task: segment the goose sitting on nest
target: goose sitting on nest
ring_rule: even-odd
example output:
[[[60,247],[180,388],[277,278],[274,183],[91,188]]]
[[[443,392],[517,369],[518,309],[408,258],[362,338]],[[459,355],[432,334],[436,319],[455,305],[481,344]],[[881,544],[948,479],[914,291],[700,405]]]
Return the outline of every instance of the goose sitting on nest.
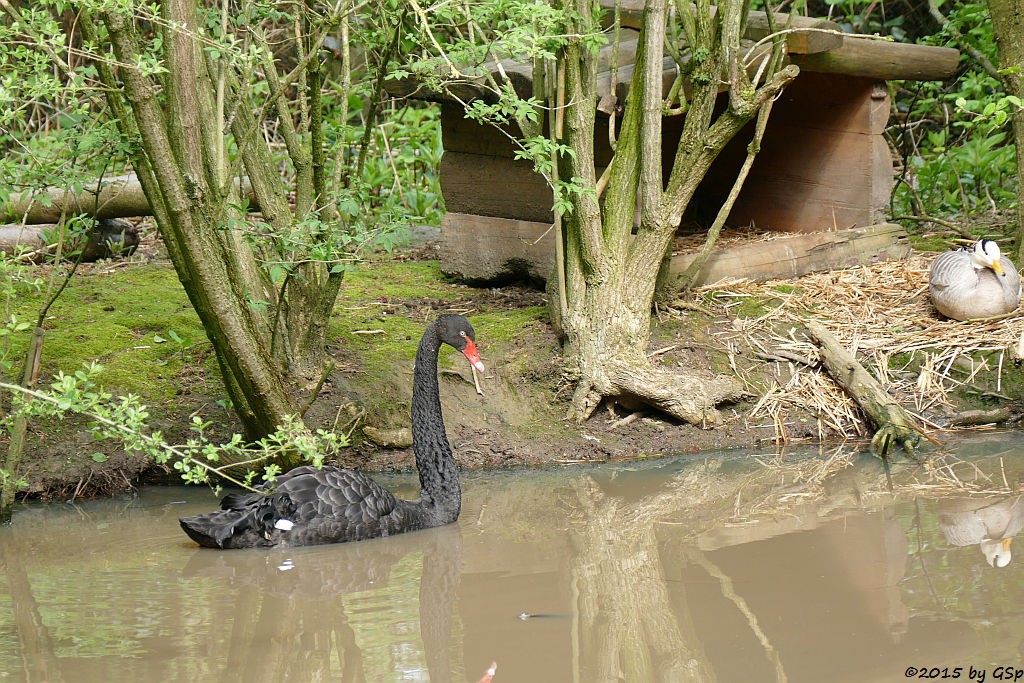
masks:
[[[944,253],[936,257],[930,269],[929,288],[931,298],[938,311],[951,319],[962,320],[998,316],[1015,310],[1019,304],[1021,293],[1020,277],[1012,262],[1001,254],[998,246],[993,240],[981,239],[970,249],[961,249]]]

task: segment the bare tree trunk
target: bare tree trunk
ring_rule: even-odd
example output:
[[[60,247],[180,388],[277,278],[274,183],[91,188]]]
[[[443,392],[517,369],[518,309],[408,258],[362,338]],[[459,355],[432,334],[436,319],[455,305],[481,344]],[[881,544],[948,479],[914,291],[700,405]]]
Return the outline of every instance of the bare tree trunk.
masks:
[[[1019,71],[1024,65],[1024,6],[1017,0],[988,0],[998,52],[999,63],[1002,68],[999,75],[1003,86],[1008,94],[1024,99],[1024,78]],[[1017,175],[1017,264],[1024,260],[1024,180],[1024,108],[1014,108],[1012,122],[1016,151]]]
[[[677,7],[691,50],[708,54],[693,65],[692,86],[684,128],[667,184],[662,179],[662,69],[665,39],[666,6],[664,0],[649,0],[645,6],[635,68],[601,210],[591,194],[572,194],[573,211],[565,217],[565,262],[563,271],[553,274],[564,281],[567,310],[561,310],[557,298],[548,302],[564,333],[567,371],[578,382],[568,415],[578,421],[586,420],[604,397],[624,396],[643,401],[675,417],[695,423],[718,420],[716,404],[738,398],[743,390],[737,380],[703,375],[688,369],[670,371],[653,366],[646,353],[650,332],[651,308],[660,264],[696,188],[721,150],[749,120],[799,72],[793,65],[774,74],[759,89],[751,84],[740,61],[739,42],[742,2],[720,5],[714,19],[708,1],[698,2],[695,13],[688,4]],[[573,41],[564,50],[566,80],[565,143],[575,151],[574,157],[562,157],[560,177],[578,179],[593,189],[594,58],[591,52]],[[712,117],[722,71],[729,72],[731,83],[729,108],[716,119]],[[593,30],[586,0],[577,0],[578,34],[587,35]],[[638,194],[642,219],[635,237],[631,235]]]
[[[297,413],[281,373],[269,355],[260,329],[247,304],[248,297],[260,298],[262,294],[253,268],[240,267],[239,259],[244,258],[243,241],[229,231],[216,229],[225,198],[214,172],[220,161],[211,157],[209,102],[200,93],[209,93],[206,68],[193,37],[184,31],[167,29],[165,37],[168,73],[163,86],[167,112],[161,107],[155,84],[135,68],[121,67],[125,98],[131,103],[132,122],[141,137],[142,147],[134,163],[178,275],[216,350],[227,387],[248,437],[256,439],[274,431],[286,416]],[[116,56],[122,64],[138,64],[140,55],[138,34],[124,15],[109,11],[104,18]],[[178,0],[163,5],[170,25],[198,26],[191,0]]]

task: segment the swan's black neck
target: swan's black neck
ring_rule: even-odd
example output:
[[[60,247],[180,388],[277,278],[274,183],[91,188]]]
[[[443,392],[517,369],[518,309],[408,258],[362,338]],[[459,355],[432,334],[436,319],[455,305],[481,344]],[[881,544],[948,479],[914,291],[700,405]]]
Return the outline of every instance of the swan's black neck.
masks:
[[[440,345],[439,327],[436,322],[427,328],[418,347],[415,364],[412,405],[412,424],[413,446],[421,487],[420,504],[432,509],[443,518],[442,523],[453,522],[458,516],[461,505],[461,493],[457,468],[446,433],[440,403],[437,364]]]

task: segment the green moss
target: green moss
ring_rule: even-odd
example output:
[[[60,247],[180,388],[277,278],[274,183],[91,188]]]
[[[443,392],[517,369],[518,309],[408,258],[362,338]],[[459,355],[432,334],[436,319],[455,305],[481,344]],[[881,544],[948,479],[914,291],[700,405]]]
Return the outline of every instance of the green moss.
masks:
[[[741,299],[739,304],[729,309],[730,313],[736,317],[749,318],[755,318],[765,314],[769,311],[769,300],[758,297],[745,297]]]
[[[208,349],[205,333],[173,270],[162,266],[140,266],[99,274],[75,276],[48,313],[44,326],[43,373],[47,375],[77,370],[84,362],[93,361],[105,366],[99,380],[112,392],[143,394],[150,402],[170,399],[176,393],[175,379],[183,368],[202,361]],[[13,313],[19,320],[34,321],[47,294],[43,293],[24,293],[15,300]],[[27,333],[12,337],[8,358],[14,366],[20,366],[28,341]],[[185,351],[169,336],[172,329],[185,346],[195,345]],[[206,369],[215,370],[211,361]]]
[[[437,261],[415,261],[411,262],[371,262],[346,277],[329,330],[330,344],[343,348],[368,374],[377,376],[392,369],[395,359],[412,363],[425,320],[413,317],[420,303],[427,303],[440,312],[450,305],[454,310],[465,289],[461,286],[448,282],[443,278]],[[535,306],[521,309],[481,310],[467,314],[481,342],[481,351],[485,353],[488,345],[511,342],[519,334],[546,320],[547,307]],[[442,349],[440,367],[452,367],[451,349]],[[411,310],[401,305],[407,303],[415,307]]]
[[[458,289],[441,276],[439,261],[388,262],[371,261],[347,275],[343,290],[344,298],[375,298],[414,299],[424,297],[435,297],[442,300],[450,301],[458,298]]]
[[[501,343],[513,341],[518,335],[532,329],[536,323],[547,323],[547,306],[534,306],[525,308],[496,311],[470,316],[470,321],[483,343]]]
[[[900,352],[889,357],[888,366],[891,369],[901,370],[907,367],[911,362],[912,358],[912,354],[908,352]]]
[[[776,285],[771,288],[778,292],[787,294],[795,292],[798,293],[803,293],[804,289],[800,287],[792,285]]]

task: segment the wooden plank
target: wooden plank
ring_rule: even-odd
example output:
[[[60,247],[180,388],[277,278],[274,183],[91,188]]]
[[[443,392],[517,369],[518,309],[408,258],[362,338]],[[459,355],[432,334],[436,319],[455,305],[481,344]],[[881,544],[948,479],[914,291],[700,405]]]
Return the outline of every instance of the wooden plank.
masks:
[[[798,128],[783,123],[776,126],[772,138],[766,135],[759,155],[729,218],[729,225],[752,225],[762,229],[809,232],[871,224],[874,218],[875,197],[873,190],[875,173],[873,136]],[[729,175],[715,174],[718,192],[728,191]]]
[[[698,276],[698,284],[708,284],[731,278],[746,278],[756,281],[794,277],[809,273],[867,264],[885,260],[904,258],[910,249],[906,231],[899,225],[883,223],[878,225],[829,232],[807,233],[751,243],[713,252]],[[672,257],[670,271],[682,273],[695,257],[692,253]]]
[[[441,227],[440,266],[444,274],[474,282],[489,282],[518,279],[533,280],[539,282],[546,280],[554,264],[554,239],[551,224],[447,212],[443,218]]]
[[[790,54],[805,54],[834,49],[840,46],[844,38],[839,35],[817,32],[812,29],[820,29],[841,32],[841,27],[830,20],[797,15],[791,28],[804,29],[801,33],[787,34],[787,49]],[[642,14],[647,0],[620,0],[620,15],[621,25],[639,30],[642,26]],[[758,40],[768,35],[768,24],[766,12],[752,11],[748,17],[748,24],[743,38]],[[611,25],[614,19],[615,0],[601,0],[601,7],[606,11],[603,17],[603,22],[606,27]],[[777,29],[784,28],[788,19],[788,14],[776,13],[774,17]],[[712,6],[711,11],[713,17],[718,6]]]
[[[441,166],[441,190],[448,210],[452,212],[550,223],[553,219],[552,207],[553,199],[552,193],[544,178],[533,171],[533,165],[525,160],[456,152],[445,152]],[[595,169],[598,175],[603,172],[604,167],[600,166]]]
[[[888,111],[888,92],[869,79],[805,73],[784,90],[771,115],[761,149],[729,218],[729,225],[754,225],[760,229],[806,232],[869,225],[881,221],[893,180],[892,161],[881,133],[884,126],[882,110]],[[694,199],[694,218],[701,224],[710,222],[724,199],[745,156],[752,130],[749,126],[731,142],[717,159]]]
[[[518,148],[503,131],[493,126],[480,124],[465,117],[461,106],[455,103],[443,102],[441,108],[442,144],[446,154],[450,152],[458,152],[488,156],[514,157]],[[598,116],[595,121],[595,137],[594,156],[596,166],[602,168],[610,163],[612,152],[608,142],[608,118]],[[514,124],[505,129],[509,134],[522,136],[519,130]]]
[[[837,23],[824,19],[796,15],[790,28],[800,30],[786,35],[786,46],[788,54],[813,54],[836,49],[842,45],[846,37],[836,34],[842,31]],[[747,27],[743,37],[757,41],[768,36],[770,32],[768,26],[767,14],[763,12],[750,12]],[[785,29],[789,18],[789,14],[775,13],[774,18],[777,31]]]
[[[882,260],[903,258],[910,252],[906,231],[899,225],[884,223],[876,225],[830,232],[804,233],[768,240],[762,240],[713,252],[698,277],[698,284],[707,284],[730,278],[748,278],[756,281],[797,276],[813,272],[873,263]],[[549,224],[500,218],[449,213],[444,216],[441,231],[441,271],[447,275],[475,282],[505,281],[514,279],[545,280],[554,264],[554,237]],[[682,273],[695,256],[691,254],[682,254],[672,258],[671,272]]]
[[[440,181],[442,193],[448,210],[457,213],[510,218],[550,223],[554,218],[551,209],[553,200],[551,191],[543,177],[535,173],[531,163],[506,157],[480,155],[446,151],[442,158]]]
[[[825,52],[806,55],[792,54],[791,61],[803,70],[817,72],[855,76],[883,80],[942,80],[951,77],[958,67],[960,54],[957,49],[857,38],[846,38],[840,48]]]

